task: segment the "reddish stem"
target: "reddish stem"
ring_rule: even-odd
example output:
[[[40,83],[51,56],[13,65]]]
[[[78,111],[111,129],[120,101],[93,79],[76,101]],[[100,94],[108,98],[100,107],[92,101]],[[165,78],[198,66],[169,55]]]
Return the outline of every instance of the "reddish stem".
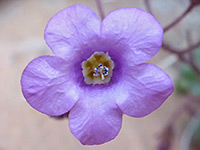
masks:
[[[189,7],[184,11],[186,12],[182,12],[184,13],[176,19],[170,24],[164,28],[164,32],[168,31],[168,30],[174,26],[182,20],[194,7],[195,5],[191,3]]]
[[[197,42],[197,43],[190,46],[186,49],[179,52],[181,53],[185,53],[190,52],[194,50],[200,46],[200,41]]]
[[[168,45],[163,43],[162,47],[171,52],[177,54],[182,54],[190,52],[194,50],[200,46],[200,41],[196,42],[198,43],[192,45],[187,48],[182,50],[173,48],[168,46]]]
[[[180,60],[187,63],[193,68],[196,73],[200,75],[200,71],[198,67],[194,62],[194,61],[190,59],[191,60],[187,60],[184,56],[184,53],[178,52],[180,51],[175,50],[169,46],[163,43],[162,48],[163,46],[164,50],[166,50],[172,53],[173,53],[177,54]],[[193,46],[192,48],[188,48],[188,52],[189,50],[190,49],[194,48]]]
[[[105,16],[103,11],[102,6],[101,0],[95,0],[96,2],[96,3],[98,10],[101,20],[103,20]]]
[[[149,1],[150,0],[144,0],[147,10],[149,13],[153,14],[152,11]]]

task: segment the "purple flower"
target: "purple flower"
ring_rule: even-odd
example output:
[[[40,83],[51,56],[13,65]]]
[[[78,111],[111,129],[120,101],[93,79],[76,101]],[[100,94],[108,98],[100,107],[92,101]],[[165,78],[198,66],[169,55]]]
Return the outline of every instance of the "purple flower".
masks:
[[[142,10],[135,8],[125,8],[116,10],[108,14],[105,19],[101,22],[95,13],[90,9],[81,5],[76,5],[63,9],[50,19],[45,30],[45,38],[46,42],[56,56],[42,56],[37,58],[30,62],[23,72],[21,80],[22,90],[24,96],[29,104],[38,111],[51,116],[59,116],[69,111],[69,126],[72,133],[82,144],[88,145],[101,144],[109,141],[115,138],[121,127],[123,113],[133,117],[142,117],[148,115],[160,106],[174,90],[172,82],[168,75],[155,65],[146,63],[145,62],[152,58],[159,50],[162,44],[163,30],[161,26],[153,16]]]

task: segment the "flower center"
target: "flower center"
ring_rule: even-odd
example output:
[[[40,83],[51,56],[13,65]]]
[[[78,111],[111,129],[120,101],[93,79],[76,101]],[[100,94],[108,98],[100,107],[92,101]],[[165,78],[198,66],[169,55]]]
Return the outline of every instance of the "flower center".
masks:
[[[101,84],[108,83],[110,80],[112,75],[112,71],[114,68],[114,63],[111,59],[111,57],[107,54],[109,53],[100,52],[96,52],[90,56],[87,60],[82,62],[82,71],[84,78],[85,83],[89,84],[93,84],[93,85],[97,84]]]

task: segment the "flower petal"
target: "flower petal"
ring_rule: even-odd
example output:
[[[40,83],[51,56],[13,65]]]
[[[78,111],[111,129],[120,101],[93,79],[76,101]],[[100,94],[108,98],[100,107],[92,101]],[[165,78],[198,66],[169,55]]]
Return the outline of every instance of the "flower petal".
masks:
[[[70,78],[69,73],[65,70],[68,70],[66,62],[60,58],[53,56],[42,56],[37,58],[30,62],[28,66],[25,69],[22,75],[21,81],[22,89],[23,94],[27,101],[32,107],[41,112],[51,116],[55,116],[63,114],[69,111],[73,106],[77,100],[79,96],[76,92],[76,88],[70,80]]]
[[[152,64],[143,64],[130,68],[126,71],[124,87],[126,87],[127,94],[130,96],[126,99],[118,99],[117,102],[121,110],[126,114],[133,117],[141,117],[145,116],[149,114],[155,110],[171,95],[174,90],[173,84],[171,80],[167,74],[162,70],[156,66]]]
[[[152,58],[159,50],[162,44],[163,30],[161,26],[157,20],[150,14],[140,9],[134,8],[123,8],[114,11],[108,14],[102,23],[101,34],[101,35],[104,40],[104,44],[108,45],[112,45],[115,47],[116,53],[120,53],[121,55],[126,57],[126,58],[129,62],[129,64],[140,64],[145,62]]]
[[[63,58],[67,58],[71,56],[67,55],[77,50],[82,50],[83,47],[86,46],[90,45],[93,41],[96,41],[98,37],[99,39],[100,25],[100,21],[97,15],[90,9],[84,6],[80,5],[73,5],[62,10],[52,17],[48,23],[45,30],[45,39],[48,45],[54,53],[54,54]]]
[[[79,99],[79,100],[75,105],[70,112],[69,117],[69,126],[72,133],[82,144],[86,145],[90,145],[101,144],[109,141],[115,138],[120,130],[121,126],[122,118],[122,113],[121,111],[116,104],[114,100],[116,96],[108,93],[103,91],[98,91],[93,93],[91,92],[87,93],[86,91],[83,95],[83,98]]]

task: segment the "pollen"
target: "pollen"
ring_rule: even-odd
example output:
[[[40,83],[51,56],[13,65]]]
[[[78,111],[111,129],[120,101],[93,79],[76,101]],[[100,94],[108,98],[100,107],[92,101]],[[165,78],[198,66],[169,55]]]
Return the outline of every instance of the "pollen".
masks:
[[[87,84],[94,84],[92,85],[99,84],[103,84],[108,83],[111,79],[113,72],[114,67],[114,63],[111,59],[111,57],[107,54],[109,53],[100,52],[96,52],[90,56],[87,60],[82,62],[82,71],[84,78],[84,82]]]

